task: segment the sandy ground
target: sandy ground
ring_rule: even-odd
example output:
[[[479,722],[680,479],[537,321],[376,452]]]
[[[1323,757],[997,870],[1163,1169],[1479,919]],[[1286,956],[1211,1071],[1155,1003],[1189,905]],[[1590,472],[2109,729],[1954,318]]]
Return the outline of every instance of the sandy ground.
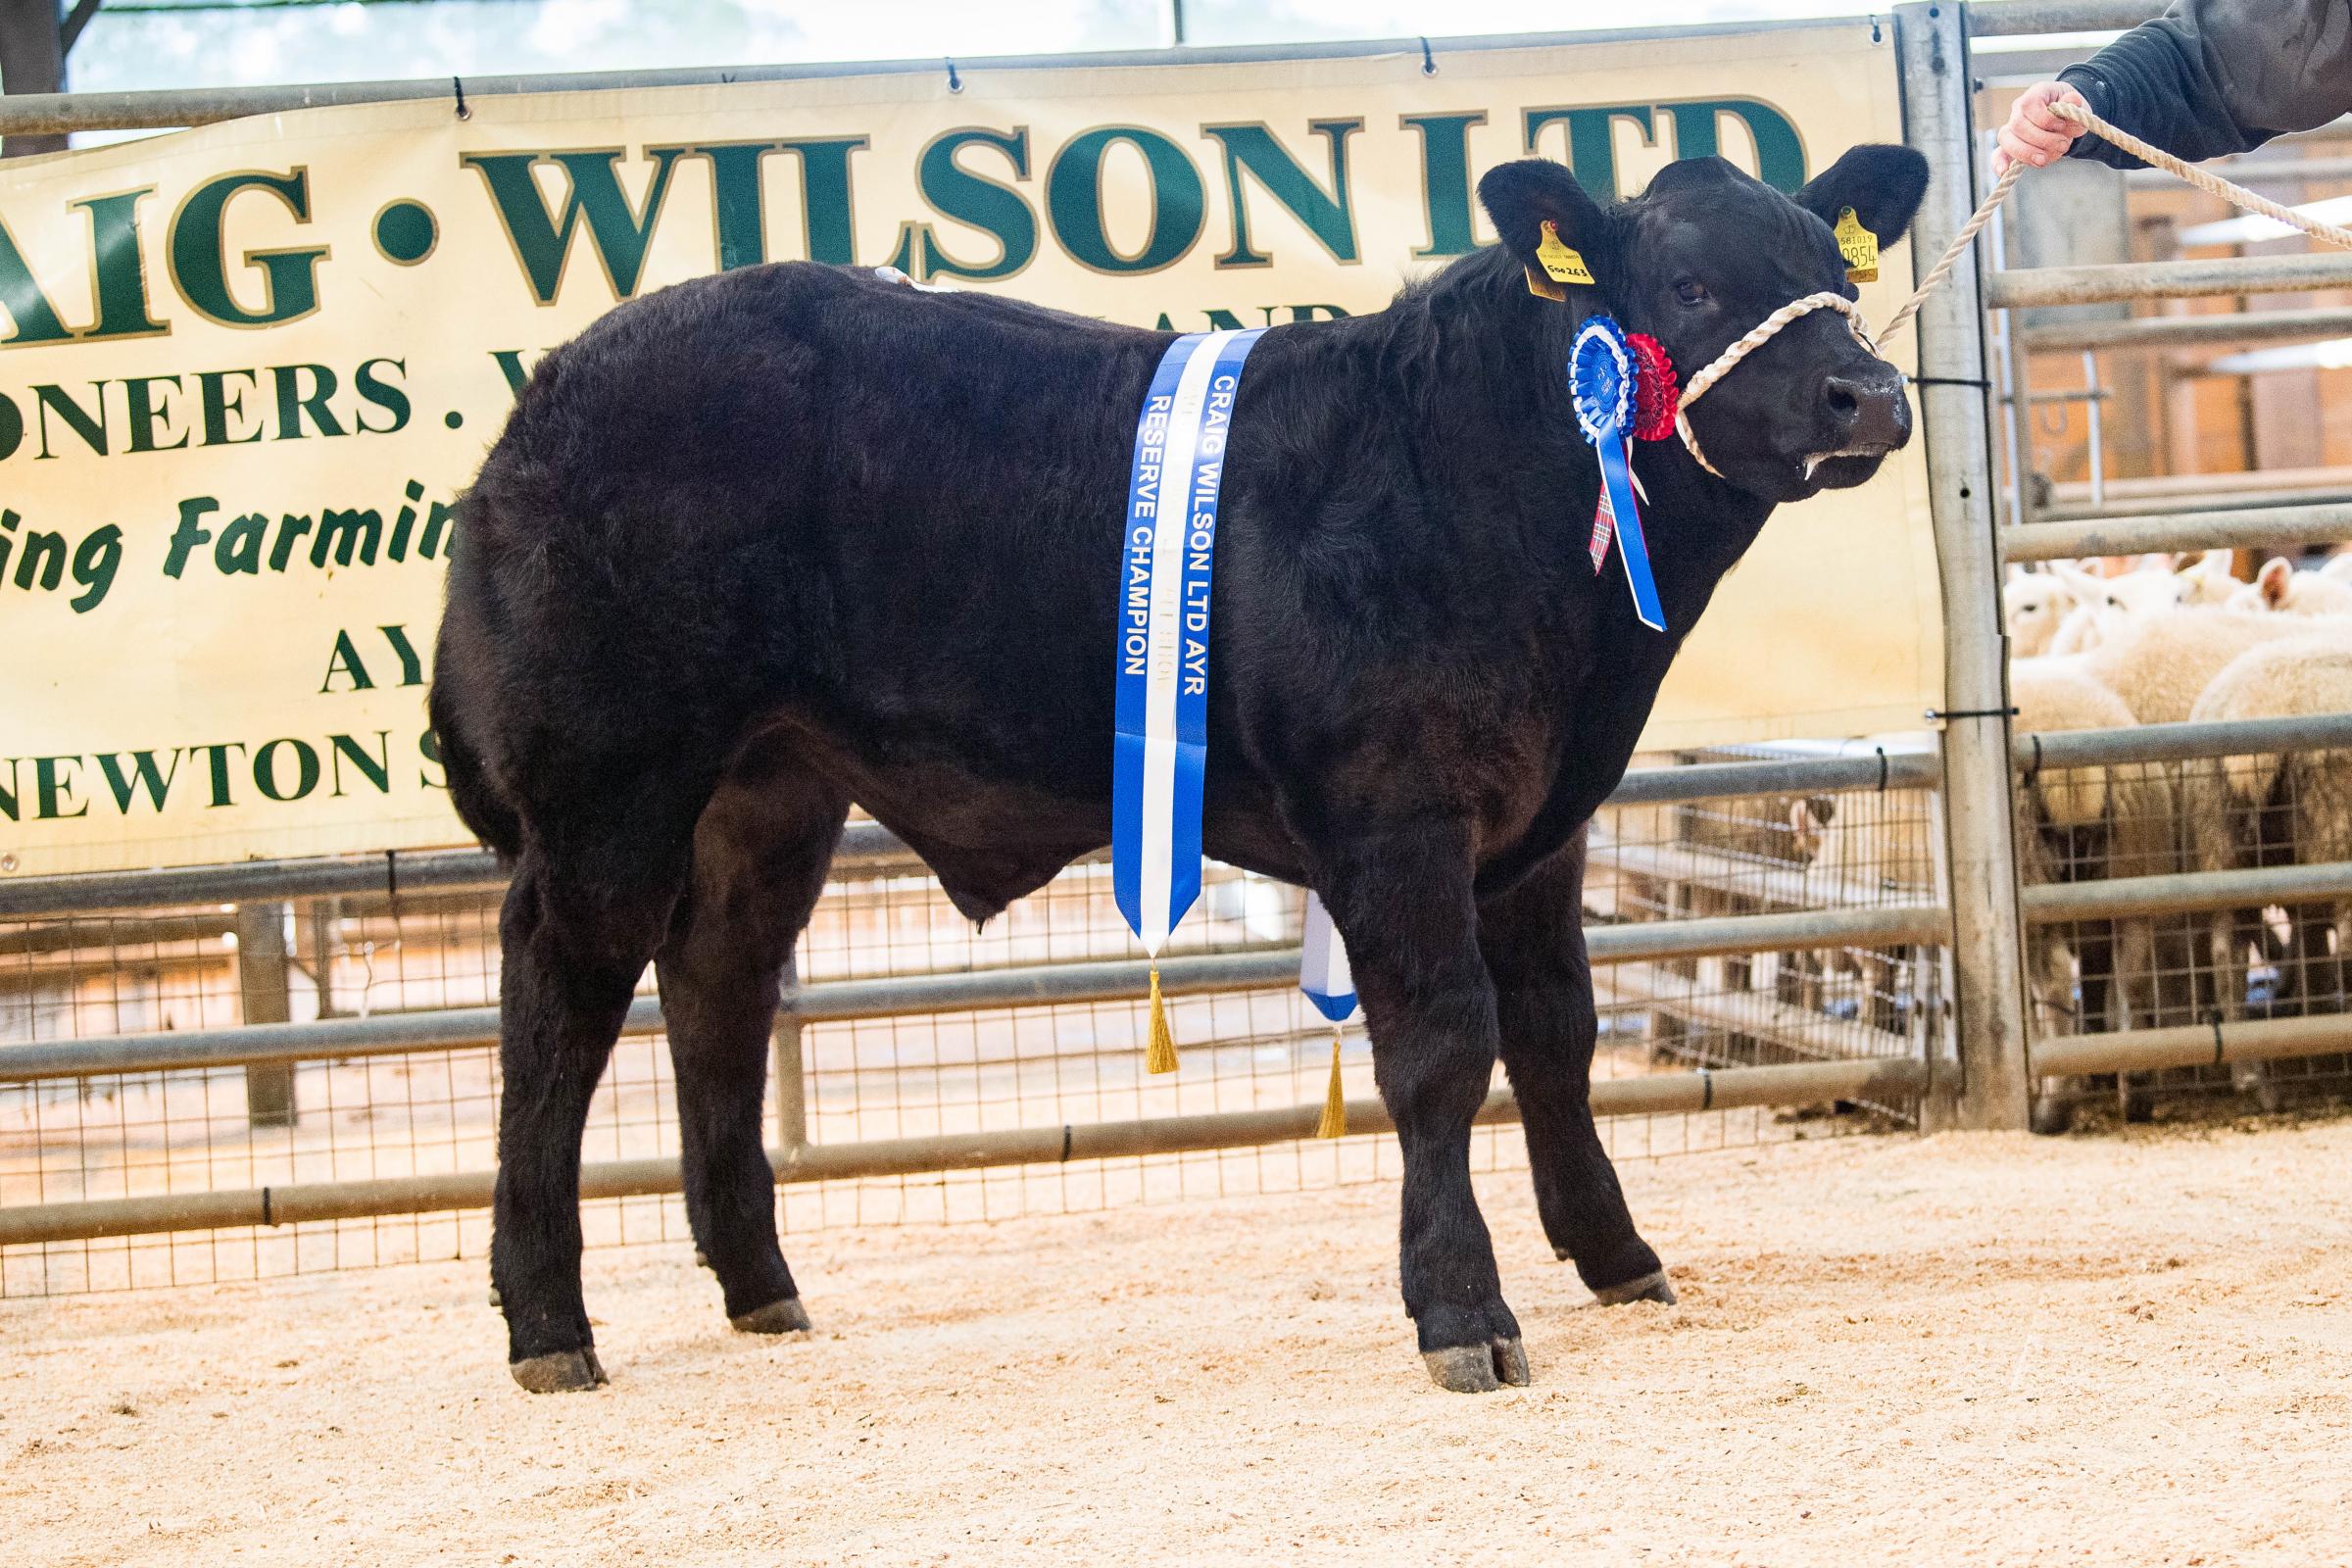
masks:
[[[820,1331],[810,1343],[759,1343],[724,1331],[713,1286],[671,1248],[593,1254],[588,1281],[612,1386],[597,1396],[532,1399],[512,1388],[474,1261],[196,1290],[0,1304],[0,1537],[8,1563],[938,1563],[1316,1562],[1897,1563],[2339,1564],[2352,1559],[2352,1121],[2244,1131],[2224,1127],[2070,1139],[1891,1136],[1630,1164],[1636,1210],[1674,1270],[1684,1304],[1597,1309],[1543,1244],[1521,1177],[1486,1183],[1508,1293],[1526,1328],[1536,1386],[1483,1397],[1444,1395],[1426,1383],[1394,1294],[1394,1186],[974,1226],[815,1234],[792,1252]]]

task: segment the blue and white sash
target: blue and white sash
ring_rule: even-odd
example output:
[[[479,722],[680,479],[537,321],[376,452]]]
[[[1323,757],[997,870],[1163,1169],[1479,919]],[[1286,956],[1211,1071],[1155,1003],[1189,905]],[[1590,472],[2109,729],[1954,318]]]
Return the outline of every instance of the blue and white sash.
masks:
[[[1120,564],[1113,791],[1113,866],[1115,902],[1146,949],[1153,957],[1198,898],[1200,886],[1201,806],[1205,774],[1210,593],[1217,511],[1228,436],[1244,364],[1264,328],[1186,335],[1168,347],[1153,377],[1137,427]]]
[[[1346,949],[1318,894],[1309,889],[1305,906],[1299,987],[1319,1012],[1334,1025],[1344,1024],[1356,1011],[1357,1000]]]

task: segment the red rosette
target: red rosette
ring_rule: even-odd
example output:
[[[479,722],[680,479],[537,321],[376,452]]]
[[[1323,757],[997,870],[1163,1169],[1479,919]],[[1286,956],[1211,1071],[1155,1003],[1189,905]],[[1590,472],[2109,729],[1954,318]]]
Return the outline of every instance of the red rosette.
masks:
[[[1674,433],[1679,402],[1679,383],[1670,358],[1656,338],[1643,333],[1628,333],[1627,340],[1637,364],[1636,403],[1632,434],[1642,441],[1661,441]]]

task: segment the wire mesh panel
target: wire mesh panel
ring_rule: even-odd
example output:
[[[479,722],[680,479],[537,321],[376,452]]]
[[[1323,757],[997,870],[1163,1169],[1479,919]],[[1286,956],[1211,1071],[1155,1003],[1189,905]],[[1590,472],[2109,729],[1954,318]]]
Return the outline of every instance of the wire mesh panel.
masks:
[[[1829,795],[1772,796],[1608,810],[1595,823],[1588,905],[1594,921],[1626,921],[1884,907],[1934,902],[1937,897],[1935,797],[1921,789],[1884,789]],[[1595,1072],[1654,1071],[1664,1065],[1722,1067],[1927,1054],[1933,1035],[1948,1025],[1944,949],[1897,945],[1731,955],[1606,965],[1596,976],[1604,1050]],[[1708,761],[1760,755],[1753,749],[1738,753],[1684,754],[1679,760]]]
[[[2174,762],[2137,762],[2027,771],[2018,792],[2021,885],[2092,883],[2126,877],[2320,864],[2352,859],[2352,754],[2318,750]],[[2352,903],[2322,897],[2296,903],[2035,923],[2026,933],[2035,1038],[2340,1013],[2347,1009],[2346,940],[2352,933]],[[2251,1106],[2276,1110],[2292,1099],[2339,1096],[2352,1088],[2352,1054],[2333,1053],[2232,1067],[2220,1065],[2039,1082],[2037,1118],[2048,1129],[2088,1111],[2141,1121],[2166,1108],[2203,1114],[2218,1097],[2241,1092]]]
[[[1169,998],[1182,1071],[1158,1078],[1143,1071],[1143,998],[785,1024],[777,1056],[799,1072],[771,1079],[766,1109],[779,1147],[846,1145],[1320,1104],[1333,1060],[1333,1031],[1294,988]],[[497,1053],[488,1043],[267,1065],[94,1075],[0,1085],[0,1208],[481,1172],[496,1162]],[[498,993],[497,893],[478,891],[221,905],[0,924],[0,1050],[24,1043],[491,1007]],[[1596,823],[1586,906],[1591,924],[1932,900],[1930,798],[1896,791],[1613,810]],[[1595,975],[1601,1032],[1595,1077],[1621,1078],[1708,1067],[1916,1054],[1941,1014],[1940,953],[1842,950],[1601,965]],[[785,1227],[933,1222],[1324,1186],[1398,1175],[1394,1138],[1362,1134],[1343,1140],[784,1184],[778,1196]],[[1114,906],[1107,863],[1084,861],[980,929],[958,914],[916,861],[867,857],[839,864],[795,957],[806,986],[1142,957]],[[22,1295],[249,1278],[486,1251],[487,1216],[477,1209],[21,1245],[0,1250],[0,1291]],[[662,1038],[630,1034],[618,1044],[592,1107],[582,1157],[588,1163],[676,1156],[674,1086]],[[1604,1120],[1612,1152],[1631,1157],[1813,1136],[1907,1108],[1820,1106],[1799,1113],[1749,1108]],[[1215,865],[1167,956],[1289,949],[1299,941],[1303,897],[1295,887]],[[678,1200],[645,1196],[583,1204],[591,1245],[684,1238]],[[1348,1099],[1376,1093],[1360,1022],[1342,1032],[1339,1059]],[[1525,1163],[1517,1129],[1482,1126],[1473,1136],[1479,1169]]]

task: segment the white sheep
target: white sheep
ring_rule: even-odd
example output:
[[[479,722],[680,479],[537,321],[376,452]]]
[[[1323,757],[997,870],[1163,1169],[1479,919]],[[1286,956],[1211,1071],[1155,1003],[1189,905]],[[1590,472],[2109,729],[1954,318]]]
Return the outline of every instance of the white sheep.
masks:
[[[2252,583],[2241,586],[2229,602],[2232,609],[2303,615],[2352,615],[2352,583],[2341,571],[2331,574],[2326,570],[2298,570],[2284,558],[2273,558],[2261,567]]]
[[[2197,608],[2134,617],[2121,625],[2113,637],[2072,660],[2069,666],[2103,685],[2120,697],[2141,724],[2183,722],[2212,680],[2236,657],[2263,643],[2310,632],[2309,624],[2290,617],[2225,609]]]
[[[2017,795],[2020,881],[2027,886],[2161,872],[2178,866],[2171,793],[2164,779],[2143,769],[2089,766],[2028,768]],[[2155,920],[2145,917],[2028,927],[2027,968],[2040,1035],[2077,1033],[2085,1015],[2105,1014],[2114,1029],[2133,1028],[2152,1020],[2159,1001]],[[2132,727],[2135,716],[2120,696],[2066,658],[2020,661],[2011,669],[2011,696],[2020,734]],[[2063,1131],[2070,1110],[2049,1084],[2033,1111],[2038,1131]],[[2128,1116],[2140,1104],[2127,1082],[2122,1085]]]
[[[2185,607],[2229,605],[2247,587],[2234,576],[2234,552],[2228,549],[2210,549],[2181,564],[2177,572],[2183,584],[2181,603]]]
[[[2190,587],[2181,575],[2166,567],[2142,567],[2111,577],[2088,572],[2061,562],[2049,563],[2053,572],[2068,587],[2078,603],[2053,636],[2048,652],[2057,655],[2083,653],[2120,634],[2132,621],[2181,607]]]
[[[2012,564],[2007,576],[2002,601],[2005,626],[2009,637],[2012,658],[2034,658],[2048,653],[2058,630],[2078,605],[2072,590],[2053,571],[2028,572]]]
[[[2191,846],[2198,870],[2352,859],[2352,753],[2319,750],[2288,751],[2192,763],[2189,781]],[[2330,629],[2266,643],[2238,657],[2213,680],[2192,710],[2195,719],[2220,721],[2352,711],[2352,629]],[[2342,1007],[2343,959],[2352,953],[2352,902],[2321,902],[2290,908],[2278,999],[2299,1012]],[[2208,917],[2209,937],[2223,1017],[2233,1020],[2245,1015],[2246,956],[2263,932],[2244,910],[2222,910]],[[2275,1109],[2276,1090],[2262,1063],[2241,1064],[2234,1080]]]

